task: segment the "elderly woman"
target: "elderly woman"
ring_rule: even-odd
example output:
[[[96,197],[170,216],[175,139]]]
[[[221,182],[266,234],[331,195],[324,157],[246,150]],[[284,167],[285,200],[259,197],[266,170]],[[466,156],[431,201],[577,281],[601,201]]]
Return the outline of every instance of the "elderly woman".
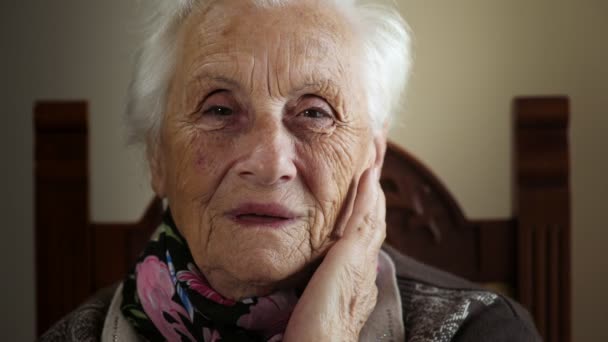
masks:
[[[162,341],[427,341],[538,340],[535,330],[524,310],[504,297],[477,289],[469,283],[416,263],[386,247],[386,252],[380,249],[385,236],[385,200],[378,181],[385,150],[388,122],[403,89],[409,65],[408,35],[402,20],[394,11],[345,0],[217,0],[162,0],[137,64],[128,113],[135,139],[146,145],[153,190],[169,204],[164,220],[131,271],[109,298],[102,296],[67,317],[44,336],[45,340]]]

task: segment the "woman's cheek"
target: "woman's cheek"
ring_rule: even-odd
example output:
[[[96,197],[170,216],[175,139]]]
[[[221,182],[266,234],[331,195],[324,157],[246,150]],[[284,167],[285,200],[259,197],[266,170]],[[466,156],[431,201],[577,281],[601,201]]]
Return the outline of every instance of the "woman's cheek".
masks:
[[[222,168],[226,167],[233,162],[244,149],[248,147],[247,142],[239,132],[227,131],[223,131],[211,132],[199,131],[196,140],[192,149],[196,151],[196,162],[201,171],[221,172]]]
[[[207,156],[199,149],[197,152],[194,165],[196,170],[200,171],[204,171],[205,168],[208,164],[207,160]]]
[[[309,179],[308,184],[313,196],[317,203],[320,217],[315,217],[313,227],[314,230],[311,232],[312,244],[316,249],[322,249],[328,244],[336,223],[339,216],[352,181],[355,170],[349,150],[341,148],[340,144],[329,144],[313,150],[313,153],[305,165],[309,165],[305,168],[306,176],[304,177]]]
[[[171,157],[171,162],[169,166],[173,171],[170,175],[172,185],[175,195],[182,205],[194,201],[200,204],[206,203],[211,196],[214,188],[213,182],[217,182],[216,159],[217,152],[209,149],[209,144],[206,140],[204,135],[192,130],[176,131],[173,141],[172,147],[169,152]]]

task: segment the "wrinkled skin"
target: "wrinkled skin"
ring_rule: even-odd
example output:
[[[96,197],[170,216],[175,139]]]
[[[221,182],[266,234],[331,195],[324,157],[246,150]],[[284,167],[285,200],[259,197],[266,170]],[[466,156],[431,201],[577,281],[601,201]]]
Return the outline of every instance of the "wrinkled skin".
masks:
[[[358,40],[351,23],[339,12],[324,5],[322,9],[313,1],[300,1],[278,8],[257,8],[245,1],[231,0],[198,9],[180,26],[176,68],[171,83],[159,140],[148,145],[153,187],[158,196],[167,197],[177,226],[187,241],[197,265],[220,294],[232,299],[267,294],[279,288],[318,284],[316,290],[306,289],[303,299],[310,296],[309,305],[299,304],[294,315],[321,308],[314,303],[334,278],[335,288],[350,282],[340,301],[350,303],[349,297],[365,294],[374,299],[364,305],[347,305],[333,316],[347,318],[355,310],[358,321],[365,321],[375,302],[375,259],[383,236],[383,215],[378,209],[379,187],[375,178],[366,189],[358,185],[364,170],[380,167],[384,151],[385,137],[372,131],[359,70]],[[225,214],[246,202],[281,204],[297,215],[294,219],[277,229],[265,227],[242,227]],[[304,325],[290,322],[291,332],[302,337]],[[368,272],[358,280],[352,278],[353,268]],[[326,258],[319,268],[325,276],[311,275],[325,254]],[[361,324],[357,323],[347,329],[351,337],[357,334]],[[359,208],[359,215],[350,215],[353,204]],[[345,257],[365,254],[365,259]],[[336,293],[324,293],[337,301]],[[335,243],[337,252],[327,251]],[[380,233],[360,233],[366,229]]]

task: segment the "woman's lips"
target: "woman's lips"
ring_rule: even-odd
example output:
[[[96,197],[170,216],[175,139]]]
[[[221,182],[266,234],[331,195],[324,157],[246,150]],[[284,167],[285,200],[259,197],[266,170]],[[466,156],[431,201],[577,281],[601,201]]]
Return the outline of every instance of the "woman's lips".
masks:
[[[248,226],[262,226],[278,228],[293,221],[298,216],[288,209],[281,205],[276,203],[245,203],[240,205],[236,208],[228,212],[227,215],[230,219],[241,225]]]

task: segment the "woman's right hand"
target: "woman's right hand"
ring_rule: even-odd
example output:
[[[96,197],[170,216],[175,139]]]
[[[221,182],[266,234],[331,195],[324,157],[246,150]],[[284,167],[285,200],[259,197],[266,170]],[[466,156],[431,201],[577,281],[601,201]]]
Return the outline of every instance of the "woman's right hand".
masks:
[[[379,169],[372,168],[363,173],[356,192],[352,214],[348,220],[343,235],[329,250],[323,261],[313,275],[297,304],[290,318],[283,341],[358,341],[360,331],[375,307],[377,295],[376,279],[378,254],[386,235],[385,215],[386,211],[385,198],[379,183]]]

